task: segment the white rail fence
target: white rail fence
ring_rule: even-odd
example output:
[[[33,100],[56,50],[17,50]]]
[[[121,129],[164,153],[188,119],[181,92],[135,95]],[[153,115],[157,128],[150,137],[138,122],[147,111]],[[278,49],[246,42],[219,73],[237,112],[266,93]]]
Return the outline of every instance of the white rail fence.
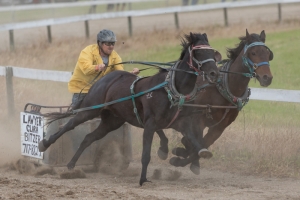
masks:
[[[46,26],[47,30],[48,42],[52,43],[51,26],[56,25],[83,21],[85,25],[85,34],[88,39],[89,37],[89,20],[94,20],[116,18],[127,18],[128,22],[128,28],[129,36],[132,36],[133,29],[132,22],[132,17],[148,16],[153,15],[167,14],[174,13],[175,27],[179,29],[178,13],[188,12],[205,11],[210,10],[223,9],[224,15],[224,22],[225,26],[228,26],[228,18],[227,9],[232,8],[251,7],[269,5],[278,5],[278,21],[282,21],[281,6],[282,4],[295,3],[299,3],[300,0],[250,0],[246,1],[226,2],[218,3],[214,3],[197,5],[189,6],[180,6],[164,8],[160,8],[144,10],[137,10],[118,12],[113,12],[98,14],[91,14],[61,18],[53,18],[49,19],[25,22],[4,24],[0,24],[0,31],[9,31],[10,49],[13,51],[15,47],[14,42],[14,30],[28,28],[41,27]],[[104,2],[108,3],[108,1],[97,2],[96,0],[92,2],[62,3],[48,4],[49,7],[74,6],[82,6],[100,4]],[[17,6],[15,7],[1,8],[0,11],[6,11],[10,9],[20,10],[25,9],[33,8],[35,6]],[[139,2],[142,0],[128,0],[126,1],[117,1],[120,2]],[[47,4],[40,5],[35,9],[43,9]]]
[[[14,102],[13,81],[13,77],[38,80],[43,80],[61,82],[68,82],[71,76],[72,72],[59,71],[43,70],[23,68],[17,67],[5,66],[0,66],[0,76],[6,76],[6,85],[7,101],[9,113],[14,113]],[[288,102],[295,102],[300,103],[300,90],[289,90],[275,89],[255,88],[251,88],[251,94],[250,99],[257,100],[275,101]]]
[[[27,5],[21,5],[15,6],[15,5],[4,7],[0,7],[0,12],[16,11],[27,10],[32,10],[47,9],[64,8],[69,7],[67,8],[74,7],[81,7],[85,6],[102,5],[110,4],[127,3],[136,3],[154,1],[165,1],[163,0],[113,0],[115,1],[107,0],[100,0],[94,1],[92,0],[90,1],[71,2],[53,3],[35,4]]]

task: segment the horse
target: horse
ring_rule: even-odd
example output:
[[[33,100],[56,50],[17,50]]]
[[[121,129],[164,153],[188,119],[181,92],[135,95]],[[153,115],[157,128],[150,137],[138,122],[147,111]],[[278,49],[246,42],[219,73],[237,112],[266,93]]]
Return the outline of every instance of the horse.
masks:
[[[39,144],[39,150],[43,152],[60,137],[66,132],[73,129],[80,124],[86,121],[100,116],[101,120],[99,126],[85,137],[74,156],[67,165],[68,169],[73,169],[77,161],[85,148],[92,144],[94,141],[99,140],[105,136],[110,132],[120,127],[126,122],[137,127],[144,128],[143,136],[142,165],[142,170],[139,184],[142,186],[144,182],[149,182],[146,177],[147,173],[147,168],[151,158],[150,155],[154,132],[170,125],[170,123],[177,124],[174,115],[183,116],[188,116],[192,109],[180,109],[180,105],[186,101],[191,101],[196,97],[198,87],[196,84],[198,74],[213,84],[217,80],[219,74],[216,62],[221,61],[221,54],[209,46],[207,35],[199,33],[192,33],[183,36],[181,41],[182,49],[179,60],[168,70],[162,69],[156,74],[149,77],[141,78],[135,75],[125,71],[114,71],[108,74],[99,80],[93,85],[84,99],[81,103],[74,106],[73,110],[62,113],[51,113],[45,114],[45,117],[52,121],[74,115],[58,132],[50,136],[48,140],[44,138]],[[187,136],[198,152],[203,148],[197,141],[194,134],[189,132]],[[189,127],[187,123],[184,127]]]
[[[195,116],[190,119],[194,120],[191,123],[199,141],[203,144],[204,148],[209,148],[221,135],[226,128],[233,122],[234,122],[240,111],[247,103],[249,99],[250,91],[248,88],[248,84],[251,78],[256,78],[259,82],[261,86],[266,87],[270,85],[273,77],[271,72],[269,63],[273,58],[273,52],[265,45],[266,35],[264,30],[259,34],[249,34],[247,29],[246,32],[246,36],[239,37],[240,43],[234,48],[227,48],[227,59],[222,62],[223,64],[220,68],[220,81],[215,85],[202,89],[200,93],[195,100],[194,105],[199,105],[199,107],[207,107],[198,112]],[[190,168],[193,173],[198,175],[200,172],[199,156],[193,152],[193,147],[185,136],[180,140],[185,147],[185,148],[178,147],[173,149],[172,153],[177,156],[170,159],[170,164],[179,167],[179,166],[183,167],[192,162]],[[157,132],[161,140],[161,146],[159,151],[168,151],[168,142],[162,130]],[[208,133],[203,137],[203,130],[208,126]],[[203,84],[203,80],[198,78],[198,84]],[[207,153],[205,158],[209,158],[213,155]],[[158,152],[159,157],[163,159],[165,158],[159,155],[163,153]]]

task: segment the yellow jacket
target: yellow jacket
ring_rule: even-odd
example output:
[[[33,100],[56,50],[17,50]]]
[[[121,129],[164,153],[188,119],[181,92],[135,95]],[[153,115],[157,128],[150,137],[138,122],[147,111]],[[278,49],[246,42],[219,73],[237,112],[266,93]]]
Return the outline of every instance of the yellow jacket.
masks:
[[[94,83],[105,75],[113,71],[118,70],[124,70],[123,65],[117,65],[106,68],[106,70],[99,72],[100,71],[95,71],[95,66],[101,64],[103,64],[103,60],[99,54],[99,49],[97,44],[93,44],[86,47],[86,48],[82,50],[80,54],[75,68],[72,76],[68,84],[68,88],[69,92],[74,93],[88,93],[88,92],[90,88]],[[120,57],[117,53],[116,51],[112,51],[111,55],[109,57],[108,66],[122,62],[121,58]],[[100,72],[100,74],[95,80],[95,78]]]

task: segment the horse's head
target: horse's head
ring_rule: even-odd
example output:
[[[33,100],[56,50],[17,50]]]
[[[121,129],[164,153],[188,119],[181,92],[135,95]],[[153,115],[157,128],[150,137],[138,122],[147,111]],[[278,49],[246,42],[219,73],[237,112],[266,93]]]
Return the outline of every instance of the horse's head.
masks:
[[[190,35],[185,35],[184,39],[182,41],[183,50],[181,54],[180,60],[181,60],[186,63],[187,62],[191,69],[192,69],[197,72],[201,75],[207,78],[209,82],[213,83],[217,81],[219,73],[216,63],[217,62],[219,62],[222,58],[221,54],[217,51],[215,50],[209,45],[207,36],[204,32],[204,34],[200,34],[190,33]]]
[[[255,34],[249,34],[247,30],[246,31],[245,44],[244,48],[243,57],[243,61],[245,65],[249,68],[250,73],[253,73],[258,81],[260,82],[260,85],[266,87],[270,85],[273,77],[271,72],[269,63],[273,58],[273,53],[265,44],[266,36],[264,30],[259,34],[261,35]]]

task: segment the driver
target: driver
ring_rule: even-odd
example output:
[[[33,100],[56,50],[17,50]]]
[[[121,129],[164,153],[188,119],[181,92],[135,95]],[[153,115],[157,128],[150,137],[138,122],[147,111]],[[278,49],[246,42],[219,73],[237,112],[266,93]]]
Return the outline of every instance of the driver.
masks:
[[[68,88],[69,92],[73,93],[72,102],[72,106],[75,106],[77,103],[82,101],[87,94],[92,85],[98,80],[107,74],[113,71],[118,70],[124,70],[123,65],[118,63],[122,63],[122,59],[114,49],[116,38],[115,34],[111,30],[103,29],[97,35],[97,44],[93,44],[86,47],[82,50],[80,54],[73,73],[71,78],[68,84]],[[135,74],[135,75],[139,74],[139,69],[135,67],[131,73]],[[110,66],[114,64],[118,64],[119,65]]]

